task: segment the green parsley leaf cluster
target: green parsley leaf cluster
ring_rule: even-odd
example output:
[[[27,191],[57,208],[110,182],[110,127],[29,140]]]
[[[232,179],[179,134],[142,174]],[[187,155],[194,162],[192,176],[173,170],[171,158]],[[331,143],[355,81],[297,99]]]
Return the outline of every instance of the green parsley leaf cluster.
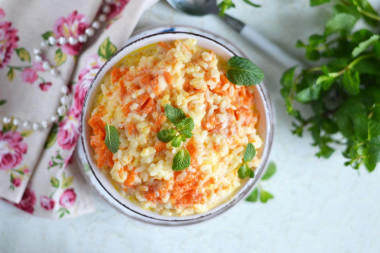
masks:
[[[232,0],[222,0],[218,5],[219,10],[220,8],[219,16],[223,16],[222,17],[225,15],[225,11],[227,10],[235,7],[235,5]],[[252,2],[249,0],[242,0],[246,3],[252,6],[253,7],[261,7],[261,5],[256,4]]]
[[[105,143],[107,147],[112,153],[116,153],[118,151],[119,147],[119,135],[117,130],[114,126],[107,124],[105,127],[105,132],[106,134],[105,139]]]
[[[185,113],[180,109],[168,104],[165,107],[165,114],[168,120],[173,123],[175,127],[171,129],[167,129],[159,131],[156,137],[161,141],[166,143],[171,142],[171,147],[180,147],[182,143],[186,141],[187,138],[191,138],[193,135],[191,131],[194,129],[194,120],[190,117],[186,117]],[[190,166],[191,161],[189,152],[185,148],[178,151],[173,160],[173,164],[172,169],[175,171],[183,170]]]
[[[285,101],[287,112],[295,118],[293,133],[301,137],[305,129],[309,131],[313,139],[312,145],[319,149],[315,156],[329,158],[338,146],[343,146],[343,155],[347,160],[344,164],[358,170],[363,165],[369,172],[373,171],[380,160],[380,30],[379,22],[380,17],[367,0],[336,0],[333,9],[333,16],[326,24],[323,34],[314,34],[309,37],[307,42],[298,41],[296,46],[305,50],[305,58],[310,61],[322,60],[313,67],[302,70],[297,76],[295,67],[288,69],[281,78],[281,93]],[[305,117],[296,107],[296,102],[311,107],[313,114]],[[367,24],[368,28],[354,30],[355,23],[362,20]],[[331,0],[311,0],[309,5],[314,6],[329,2]]]
[[[249,168],[247,163],[252,160],[255,156],[256,154],[256,150],[253,144],[249,143],[248,144],[244,153],[243,162],[241,166],[239,167],[238,171],[238,175],[240,179],[244,179],[248,177],[251,178],[252,178],[255,176],[254,171],[250,168]]]
[[[274,198],[273,194],[267,191],[262,188],[261,184],[259,184],[259,186],[252,191],[248,197],[247,196],[246,201],[251,202],[256,202],[259,200],[261,201],[259,202],[265,203],[269,200]],[[276,166],[274,162],[270,162],[265,173],[261,179],[261,181],[265,181],[270,179],[276,172]]]

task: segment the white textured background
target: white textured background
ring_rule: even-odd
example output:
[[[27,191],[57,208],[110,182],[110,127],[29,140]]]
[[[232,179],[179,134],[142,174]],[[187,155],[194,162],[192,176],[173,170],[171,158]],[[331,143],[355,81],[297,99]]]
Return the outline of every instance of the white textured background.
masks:
[[[221,216],[202,224],[176,228],[158,227],[138,222],[124,216],[116,211],[101,199],[96,198],[97,212],[70,220],[47,220],[34,217],[20,211],[4,202],[0,202],[0,253],[17,252],[208,252],[358,252],[380,252],[380,168],[369,175],[363,168],[358,172],[343,166],[343,160],[338,151],[328,160],[321,160],[312,155],[316,152],[310,145],[311,141],[309,137],[301,139],[291,135],[289,131],[291,120],[285,113],[283,102],[279,95],[279,80],[283,70],[273,61],[260,54],[246,41],[215,17],[192,18],[175,12],[162,1],[145,13],[138,27],[143,28],[158,25],[180,24],[197,26],[214,32],[233,42],[255,61],[266,72],[266,83],[270,91],[277,114],[275,140],[272,158],[277,164],[278,172],[270,181],[263,182],[262,186],[274,194],[275,198],[266,204],[242,202]],[[326,7],[310,8],[307,0],[260,0],[264,7],[256,9],[243,6],[240,1],[236,0],[238,8],[231,12],[280,45],[288,51],[302,59],[302,51],[294,48],[295,43],[298,38],[306,39],[309,34],[320,32],[329,14]],[[373,4],[380,10],[380,0],[372,0]]]

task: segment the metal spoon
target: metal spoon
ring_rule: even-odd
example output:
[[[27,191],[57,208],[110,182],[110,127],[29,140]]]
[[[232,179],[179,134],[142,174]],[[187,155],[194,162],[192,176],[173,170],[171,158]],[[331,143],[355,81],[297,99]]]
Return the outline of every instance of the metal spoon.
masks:
[[[284,67],[288,68],[295,65],[303,65],[297,60],[291,56],[278,46],[242,22],[230,16],[225,15],[222,19],[235,30],[254,44],[258,48],[270,56]],[[205,15],[210,14],[218,15],[219,11],[216,0],[167,0],[168,3],[174,8],[182,12],[190,15],[201,16]]]

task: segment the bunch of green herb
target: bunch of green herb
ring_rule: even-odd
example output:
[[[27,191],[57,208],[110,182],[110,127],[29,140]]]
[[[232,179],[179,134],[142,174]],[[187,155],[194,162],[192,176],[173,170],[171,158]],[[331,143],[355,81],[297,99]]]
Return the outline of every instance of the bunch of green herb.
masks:
[[[380,160],[380,44],[379,25],[380,17],[367,0],[337,0],[333,7],[334,13],[331,19],[327,22],[323,34],[312,34],[306,43],[298,40],[297,47],[305,49],[305,56],[307,60],[312,61],[322,60],[316,66],[308,69],[303,69],[299,75],[295,76],[296,67],[289,68],[283,75],[281,81],[282,88],[281,93],[285,100],[287,112],[295,118],[293,133],[301,137],[305,129],[309,130],[314,141],[312,145],[319,149],[315,156],[326,158],[331,156],[336,146],[344,146],[343,156],[347,159],[346,165],[357,169],[363,164],[369,171],[373,171]],[[306,118],[294,106],[294,101],[311,107],[313,114]],[[354,29],[355,24],[360,20],[364,20],[368,28]],[[310,0],[310,5],[314,6],[329,2],[331,0]]]
[[[165,105],[165,114],[167,118],[170,122],[174,124],[174,128],[162,130],[158,132],[157,137],[159,140],[166,143],[171,142],[171,147],[179,147],[187,138],[191,138],[193,136],[191,131],[194,129],[194,120],[190,117],[186,117],[185,113],[180,109],[176,108],[169,104]],[[173,162],[172,169],[175,171],[179,171],[185,169],[190,166],[191,158],[189,152],[185,149],[180,149],[174,157]]]
[[[259,200],[261,201],[259,202],[265,203],[269,200],[274,198],[274,196],[269,192],[263,189],[263,188],[260,182],[258,186],[258,187],[255,188],[246,199],[246,201],[251,202],[256,202]],[[265,181],[270,179],[276,172],[276,166],[274,162],[270,162],[267,169],[265,173],[261,179],[261,181]]]
[[[218,5],[218,6],[220,10],[219,14],[220,16],[224,16],[225,15],[225,11],[232,8],[235,8],[235,5],[232,0],[222,0]],[[262,6],[254,3],[253,3],[249,0],[242,0],[246,3],[254,7],[260,7]]]

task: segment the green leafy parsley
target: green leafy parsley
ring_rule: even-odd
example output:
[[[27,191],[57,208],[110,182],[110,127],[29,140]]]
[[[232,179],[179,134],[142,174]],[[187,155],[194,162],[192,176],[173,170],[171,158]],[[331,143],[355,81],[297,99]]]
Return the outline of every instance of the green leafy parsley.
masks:
[[[309,131],[314,141],[312,145],[319,149],[315,156],[329,158],[334,152],[336,147],[344,147],[343,155],[347,160],[344,165],[357,169],[364,165],[369,172],[374,170],[380,159],[380,44],[379,24],[380,17],[367,0],[347,0],[343,1],[337,1],[332,18],[327,22],[323,34],[312,34],[306,43],[298,41],[296,46],[305,49],[305,58],[310,61],[315,61],[323,59],[323,63],[302,71],[296,76],[296,67],[289,68],[283,75],[281,81],[282,88],[281,93],[285,101],[288,114],[294,117],[293,128],[293,134],[302,136],[305,128]],[[295,102],[311,107],[313,113],[306,117],[295,108]],[[363,20],[368,25],[368,29],[352,30],[359,20]],[[310,6],[319,5],[331,1],[327,0],[310,0]]]
[[[105,127],[106,136],[105,139],[105,143],[107,147],[112,153],[116,153],[118,151],[119,145],[119,135],[117,130],[114,126],[107,124]]]

